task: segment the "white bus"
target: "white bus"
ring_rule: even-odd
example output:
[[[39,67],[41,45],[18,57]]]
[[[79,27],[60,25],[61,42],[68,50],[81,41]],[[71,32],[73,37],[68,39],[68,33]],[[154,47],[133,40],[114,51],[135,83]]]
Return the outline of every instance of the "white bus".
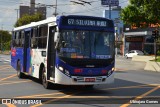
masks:
[[[59,84],[72,85],[84,85],[87,87],[92,87],[96,84],[103,84],[112,83],[114,80],[114,75],[115,55],[114,46],[115,42],[113,21],[105,18],[88,16],[82,16],[70,15],[68,16],[60,16],[48,18],[44,20],[37,22],[33,22],[30,24],[15,28],[14,28],[13,32],[11,50],[11,65],[17,70],[17,74],[19,78],[23,78],[24,75],[29,75],[33,77],[37,78],[41,80],[44,88],[49,88],[51,83]]]

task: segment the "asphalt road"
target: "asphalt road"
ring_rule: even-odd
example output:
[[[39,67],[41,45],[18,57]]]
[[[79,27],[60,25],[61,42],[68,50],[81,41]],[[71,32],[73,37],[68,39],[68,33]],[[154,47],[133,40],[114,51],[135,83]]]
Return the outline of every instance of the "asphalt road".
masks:
[[[127,106],[136,107],[138,106],[143,107],[160,107],[160,73],[147,71],[143,70],[145,63],[143,62],[134,62],[130,59],[126,59],[122,57],[116,57],[116,64],[115,83],[108,85],[97,85],[92,89],[86,89],[81,86],[71,86],[53,85],[53,88],[48,90],[43,88],[43,87],[36,79],[29,77],[22,79],[18,79],[16,76],[16,72],[10,65],[9,56],[0,55],[0,98],[4,99],[9,98],[16,99],[13,101],[15,104],[19,97],[19,99],[24,102],[29,99],[33,101],[33,99],[38,101],[41,100],[43,104],[32,104],[28,105],[6,104],[1,104],[0,107],[65,107],[109,107],[129,107]]]

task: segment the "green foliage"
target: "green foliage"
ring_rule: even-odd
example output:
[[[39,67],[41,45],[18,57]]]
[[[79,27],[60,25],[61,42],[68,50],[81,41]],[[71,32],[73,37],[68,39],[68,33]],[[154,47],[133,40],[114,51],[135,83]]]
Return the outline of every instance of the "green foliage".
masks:
[[[28,24],[32,22],[36,22],[42,20],[43,16],[42,18],[42,14],[38,13],[37,14],[31,15],[29,15],[27,14],[22,17],[18,19],[14,26],[17,27]]]
[[[158,56],[160,56],[160,50],[158,50],[157,53]]]
[[[11,34],[7,31],[0,30],[0,43],[2,41],[2,47],[2,48],[6,50],[10,50],[10,44],[11,38]],[[0,44],[0,45],[1,45],[1,44]]]
[[[142,27],[142,25],[144,25],[144,21],[145,22],[145,26],[143,26],[144,27],[146,27],[150,25],[151,24],[155,24],[159,23],[160,25],[160,4],[159,0],[130,0],[130,4],[121,11],[121,18],[124,22],[126,24],[134,25],[138,27]]]
[[[11,41],[11,35],[8,31],[0,30],[0,41],[3,41],[1,42],[3,43],[7,43],[5,42]],[[1,36],[2,36],[2,37],[1,38]],[[1,39],[2,39],[3,40],[1,40]]]
[[[3,50],[5,51],[6,50],[10,50],[10,45],[11,41],[9,41],[3,44]]]

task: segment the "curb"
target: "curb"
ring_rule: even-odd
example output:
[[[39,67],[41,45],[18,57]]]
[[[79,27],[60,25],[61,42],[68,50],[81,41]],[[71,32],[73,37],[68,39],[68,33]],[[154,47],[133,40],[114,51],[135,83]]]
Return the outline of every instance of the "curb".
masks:
[[[132,59],[132,61],[141,61],[146,62],[146,67],[145,65],[144,70],[156,72],[160,72],[160,62],[156,62],[152,61],[149,60],[154,60],[155,57],[153,56],[134,56]]]

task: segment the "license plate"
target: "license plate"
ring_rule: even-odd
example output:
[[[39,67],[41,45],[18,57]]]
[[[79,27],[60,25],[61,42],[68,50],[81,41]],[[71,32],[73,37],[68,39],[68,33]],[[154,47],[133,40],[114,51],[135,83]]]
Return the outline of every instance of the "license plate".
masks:
[[[95,78],[85,78],[85,82],[95,82]]]

